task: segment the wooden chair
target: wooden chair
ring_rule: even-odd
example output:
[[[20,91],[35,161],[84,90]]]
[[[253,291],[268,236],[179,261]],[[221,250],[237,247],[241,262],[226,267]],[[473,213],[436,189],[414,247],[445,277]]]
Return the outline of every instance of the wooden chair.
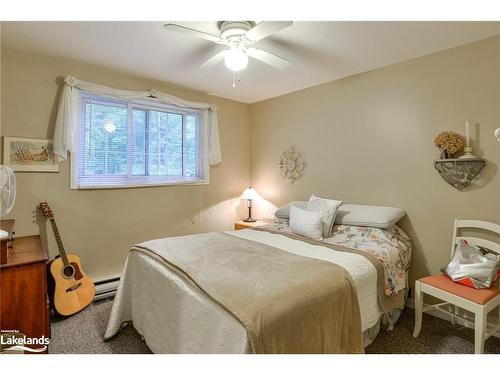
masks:
[[[483,354],[484,341],[500,329],[500,307],[497,324],[488,324],[487,317],[489,312],[500,305],[500,288],[496,287],[485,289],[475,289],[455,283],[445,275],[436,275],[422,278],[416,281],[415,286],[415,324],[413,336],[417,338],[421,330],[422,318],[422,313],[431,310],[439,310],[451,316],[451,322],[455,325],[456,318],[463,319],[473,324],[475,329],[475,354]],[[500,225],[488,222],[475,220],[455,220],[451,253],[451,257],[459,240],[464,239],[470,244],[486,248],[500,254],[500,244],[486,239],[474,237],[459,237],[460,228],[468,228],[479,229],[500,234]],[[434,305],[423,306],[423,297],[424,293],[445,301]],[[458,307],[474,313],[474,321],[458,314]],[[453,307],[453,311],[444,308],[448,307]]]

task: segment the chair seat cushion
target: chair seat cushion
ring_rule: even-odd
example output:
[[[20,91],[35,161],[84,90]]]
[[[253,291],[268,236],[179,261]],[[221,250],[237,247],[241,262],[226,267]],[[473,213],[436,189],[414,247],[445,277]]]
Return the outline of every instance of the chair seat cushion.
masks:
[[[451,279],[444,275],[435,275],[426,277],[419,280],[421,282],[435,287],[478,304],[483,305],[485,304],[495,297],[500,294],[500,288],[493,287],[486,289],[476,289],[461,285],[454,282]]]

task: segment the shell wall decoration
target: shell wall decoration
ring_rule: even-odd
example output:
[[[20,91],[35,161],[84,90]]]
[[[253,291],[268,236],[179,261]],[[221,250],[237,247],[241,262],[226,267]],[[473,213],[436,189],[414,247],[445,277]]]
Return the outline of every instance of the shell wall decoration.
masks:
[[[306,164],[301,153],[297,152],[291,145],[289,148],[282,153],[278,167],[280,168],[280,172],[281,176],[285,178],[290,184],[294,183],[296,179],[300,178],[303,174]]]

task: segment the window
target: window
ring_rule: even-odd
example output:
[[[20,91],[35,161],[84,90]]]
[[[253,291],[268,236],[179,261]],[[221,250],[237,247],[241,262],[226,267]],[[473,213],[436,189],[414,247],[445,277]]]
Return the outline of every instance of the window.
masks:
[[[206,142],[202,111],[182,110],[152,101],[122,101],[82,94],[78,121],[76,154],[73,163],[72,188],[99,188],[162,185],[185,183],[208,183],[208,164],[205,157]]]

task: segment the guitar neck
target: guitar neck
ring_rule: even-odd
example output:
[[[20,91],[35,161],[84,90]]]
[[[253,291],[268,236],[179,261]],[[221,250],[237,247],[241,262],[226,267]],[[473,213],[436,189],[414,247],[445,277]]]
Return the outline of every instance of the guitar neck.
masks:
[[[65,266],[69,265],[69,263],[66,252],[65,251],[64,246],[62,241],[54,218],[51,218],[50,220],[54,234],[58,247],[59,252]]]

